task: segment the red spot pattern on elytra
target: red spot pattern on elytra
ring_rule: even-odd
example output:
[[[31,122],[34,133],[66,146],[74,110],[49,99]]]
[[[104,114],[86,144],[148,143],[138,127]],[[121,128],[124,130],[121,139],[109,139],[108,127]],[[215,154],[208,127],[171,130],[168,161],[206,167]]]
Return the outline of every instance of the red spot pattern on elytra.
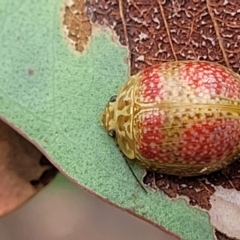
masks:
[[[193,89],[198,90],[198,92],[207,93],[214,97],[217,95],[221,95],[221,96],[230,98],[239,99],[240,97],[240,82],[232,72],[224,67],[219,65],[211,64],[204,62],[186,62],[183,66],[181,73],[181,79],[187,82]]]
[[[188,162],[207,163],[215,162],[224,158],[228,157],[239,144],[240,140],[240,119],[212,119],[204,120],[189,127],[183,132],[180,138],[179,149],[180,155],[184,160]]]
[[[163,139],[163,135],[162,128],[164,124],[164,121],[165,117],[161,115],[157,112],[150,112],[143,115],[140,124],[140,141],[137,147],[137,151],[144,157],[148,159],[156,160],[157,159],[162,160],[163,156],[164,158],[164,153],[161,152],[159,148]]]
[[[157,101],[156,100],[157,98],[162,99],[163,89],[163,76],[160,75],[161,65],[157,65],[143,70],[140,76],[140,80],[141,96],[142,96],[144,100],[151,102]]]

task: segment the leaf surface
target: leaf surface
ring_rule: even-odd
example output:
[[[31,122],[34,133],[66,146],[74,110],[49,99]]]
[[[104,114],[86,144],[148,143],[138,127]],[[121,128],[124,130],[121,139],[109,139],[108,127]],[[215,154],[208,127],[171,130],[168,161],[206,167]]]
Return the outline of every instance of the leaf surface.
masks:
[[[152,61],[141,62],[142,55],[135,54],[130,40],[124,42],[124,30],[119,23],[115,26],[120,28],[120,42],[127,45],[128,49],[116,43],[117,34],[97,24],[90,27],[85,23],[90,21],[98,22],[98,15],[94,15],[94,8],[89,4],[94,2],[86,1],[87,6],[85,15],[79,9],[76,16],[71,13],[65,15],[66,6],[61,0],[39,2],[27,0],[12,1],[0,0],[0,21],[4,24],[0,34],[1,43],[0,50],[1,57],[0,96],[0,110],[1,116],[14,125],[16,130],[23,134],[39,148],[62,172],[87,190],[107,201],[150,222],[182,238],[191,240],[214,239],[214,231],[209,221],[209,215],[204,211],[192,207],[183,199],[172,200],[162,192],[154,192],[149,190],[147,194],[143,192],[130,172],[117,148],[101,126],[99,121],[101,112],[104,108],[110,96],[116,94],[119,88],[129,75],[128,54],[129,48],[131,53],[131,74],[156,61],[176,60],[176,57],[169,57],[168,51],[164,51],[163,57],[158,56]],[[99,6],[106,5],[102,14],[104,20],[107,16],[116,16],[112,20],[123,21],[117,11],[107,11],[109,6],[114,6],[116,2],[100,1]],[[166,44],[167,39],[163,35],[164,29],[154,39],[160,43]],[[142,45],[138,45],[138,50],[149,51],[143,46],[151,46],[151,39],[149,35],[149,40]],[[140,179],[144,172],[136,166],[132,166]],[[138,30],[125,21],[125,26],[132,26],[128,29],[134,33]],[[79,37],[81,32],[87,31],[83,40]],[[76,1],[80,9],[82,8],[81,1]],[[148,9],[155,11],[155,5]],[[171,6],[161,6],[167,10]],[[161,3],[157,1],[156,6],[160,7]],[[180,51],[179,56],[186,57]],[[141,63],[135,64],[136,58]],[[139,8],[140,12],[148,12]],[[135,9],[128,12],[134,14]],[[81,51],[76,53],[74,49]],[[63,17],[68,16],[68,20]]]

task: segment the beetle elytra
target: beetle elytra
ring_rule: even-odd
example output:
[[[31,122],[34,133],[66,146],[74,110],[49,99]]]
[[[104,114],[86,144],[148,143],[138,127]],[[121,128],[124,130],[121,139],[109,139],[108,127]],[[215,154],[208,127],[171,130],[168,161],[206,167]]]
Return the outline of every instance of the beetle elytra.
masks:
[[[101,122],[111,137],[115,139],[120,149],[128,159],[134,159],[142,166],[153,171],[182,176],[193,176],[205,174],[221,169],[236,159],[240,152],[240,76],[224,66],[214,63],[202,61],[181,61],[175,62],[163,63],[149,67],[130,77],[120,90],[117,96],[112,96],[101,116]]]

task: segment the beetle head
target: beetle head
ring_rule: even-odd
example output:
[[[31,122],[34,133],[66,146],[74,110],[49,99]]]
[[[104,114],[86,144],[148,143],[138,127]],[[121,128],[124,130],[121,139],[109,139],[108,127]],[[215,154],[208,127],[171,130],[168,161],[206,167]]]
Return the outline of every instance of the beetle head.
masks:
[[[101,123],[105,128],[107,132],[108,132],[111,137],[115,138],[116,132],[114,135],[114,130],[116,126],[115,125],[114,114],[114,110],[116,107],[116,102],[117,96],[115,95],[113,95],[110,99],[105,109],[102,113],[101,118]]]
[[[134,144],[132,131],[131,120],[132,116],[130,112],[131,106],[131,101],[127,101],[121,94],[118,97],[114,95],[110,99],[106,107],[101,116],[101,122],[103,126],[104,126],[110,137],[112,137],[115,141],[124,155],[131,159],[135,158],[134,148]]]

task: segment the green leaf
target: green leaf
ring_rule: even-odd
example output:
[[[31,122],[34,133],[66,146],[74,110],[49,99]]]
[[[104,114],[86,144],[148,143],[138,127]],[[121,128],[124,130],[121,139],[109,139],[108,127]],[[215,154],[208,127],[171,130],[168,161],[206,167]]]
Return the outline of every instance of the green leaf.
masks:
[[[95,31],[86,52],[79,54],[72,51],[65,38],[62,28],[62,21],[61,10],[65,5],[60,1],[0,0],[0,19],[2,27],[0,34],[1,43],[0,48],[0,66],[1,70],[0,81],[0,113],[2,117],[15,126],[18,131],[25,135],[66,175],[89,191],[97,195],[107,201],[163,228],[174,233],[182,238],[191,240],[214,239],[211,225],[209,223],[208,215],[199,210],[189,207],[184,200],[170,200],[162,193],[150,191],[146,194],[139,186],[126,165],[118,149],[100,125],[100,113],[104,108],[110,96],[116,93],[119,88],[128,77],[128,67],[125,62],[127,51],[112,41],[111,32]],[[135,166],[134,170],[140,178],[142,170]]]

